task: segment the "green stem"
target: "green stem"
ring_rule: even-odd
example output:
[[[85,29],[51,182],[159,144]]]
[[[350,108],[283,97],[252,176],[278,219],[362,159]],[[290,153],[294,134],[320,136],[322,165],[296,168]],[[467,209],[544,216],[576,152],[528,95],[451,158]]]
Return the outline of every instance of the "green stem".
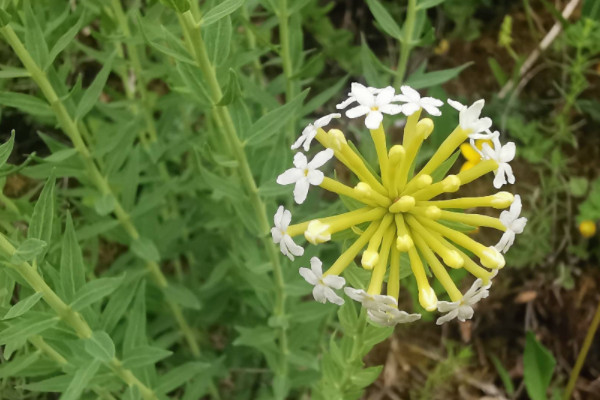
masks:
[[[69,325],[78,336],[83,339],[89,339],[92,335],[92,330],[88,324],[82,316],[63,301],[45,282],[35,267],[26,262],[22,262],[18,264],[9,263],[10,267],[14,269],[36,292],[41,293],[45,302],[52,308],[59,318]],[[136,386],[139,390],[145,400],[157,400],[158,398],[151,389],[144,385],[131,371],[121,367],[121,362],[115,358],[108,365],[126,384]],[[0,251],[9,262],[16,251],[15,247],[6,239],[4,235],[0,234]]]
[[[43,337],[39,335],[36,335],[28,339],[36,348],[44,353],[62,367],[68,364],[68,361],[59,353],[53,348],[44,341]]]
[[[140,236],[129,214],[122,206],[114,194],[106,178],[102,175],[84,141],[81,136],[77,123],[71,118],[66,108],[56,93],[44,71],[36,64],[10,25],[0,28],[2,34],[40,89],[53,110],[60,125],[83,160],[88,177],[97,188],[101,194],[112,196],[115,202],[114,213],[117,219],[133,241],[137,240]],[[146,266],[159,287],[163,289],[169,285],[157,262],[146,262]],[[180,327],[193,353],[199,353],[199,349],[190,326],[182,318],[183,323]],[[177,310],[181,313],[179,305],[167,299],[167,303],[172,310]]]
[[[413,34],[416,16],[416,0],[409,0],[405,23],[404,27],[405,31],[404,43],[400,43],[400,52],[396,75],[394,82],[394,86],[397,87],[403,83],[407,69],[410,54],[413,47],[412,40],[413,42]]]
[[[257,187],[245,153],[243,144],[240,140],[227,107],[214,105],[212,113],[216,124],[224,136],[238,164],[238,171],[244,187],[249,197],[250,203],[258,219],[261,240],[266,249],[273,268],[274,284],[276,292],[274,315],[278,317],[283,317],[285,313],[285,303],[286,299],[284,279],[278,253],[273,243],[267,236],[270,228],[270,223],[266,213],[266,207],[259,195]],[[218,103],[222,96],[222,91],[219,84],[214,67],[210,61],[203,39],[200,28],[191,12],[188,11],[178,16],[183,29],[186,42],[192,52],[197,65],[201,70],[207,82],[212,99],[214,104]],[[281,327],[279,341],[281,354],[284,359],[283,370],[277,372],[283,375],[287,375],[287,357],[288,353],[286,328]]]
[[[574,367],[571,372],[567,386],[564,393],[563,400],[569,400],[574,389],[577,380],[581,371],[599,325],[600,325],[600,302],[599,302],[593,318],[579,353]]]
[[[279,32],[281,52],[283,71],[286,78],[286,101],[289,102],[296,96],[296,85],[293,78],[293,64],[291,56],[290,47],[289,20],[289,15],[287,5],[287,0],[279,0],[279,11],[277,14],[279,22]],[[288,139],[293,140],[295,135],[295,120],[292,118],[288,124]]]

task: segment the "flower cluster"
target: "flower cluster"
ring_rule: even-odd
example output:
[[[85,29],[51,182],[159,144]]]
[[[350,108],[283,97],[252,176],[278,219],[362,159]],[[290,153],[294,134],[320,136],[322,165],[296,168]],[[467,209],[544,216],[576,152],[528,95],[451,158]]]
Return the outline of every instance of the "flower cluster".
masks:
[[[343,132],[337,129],[323,130],[336,119],[341,118],[341,114],[330,114],[308,125],[291,148],[308,150],[314,138],[325,148],[310,160],[302,153],[296,153],[293,167],[282,173],[276,180],[281,185],[294,185],[294,200],[299,204],[304,202],[312,185],[361,202],[363,207],[342,214],[291,225],[291,213],[280,206],[274,218],[273,239],[290,259],[303,254],[303,250],[292,238],[303,234],[307,241],[316,245],[331,240],[332,235],[351,228],[359,236],[324,273],[319,258],[311,258],[311,269],[300,267],[300,273],[308,283],[314,286],[313,294],[316,301],[343,304],[344,300],[336,291],[343,288],[348,297],[361,303],[374,323],[390,326],[419,319],[422,315],[397,309],[400,286],[400,261],[405,253],[417,284],[419,302],[424,309],[444,313],[436,323],[441,324],[455,318],[461,321],[472,318],[474,304],[488,295],[492,279],[505,263],[503,255],[513,243],[516,235],[523,231],[527,220],[519,216],[521,209],[520,197],[504,191],[487,196],[450,199],[437,199],[441,194],[450,193],[490,172],[494,173],[494,187],[498,189],[507,183],[514,183],[515,179],[509,163],[515,156],[515,143],[501,144],[498,131],[491,132],[492,120],[481,115],[485,100],[479,100],[468,107],[449,99],[448,103],[459,112],[459,123],[424,166],[416,170],[415,160],[420,147],[433,131],[435,123],[429,118],[420,118],[423,110],[432,116],[439,116],[443,101],[429,97],[422,97],[416,90],[403,85],[398,95],[392,87],[377,89],[353,83],[347,100],[337,105],[350,119],[363,117],[374,144],[379,164],[378,174],[368,167],[359,153],[349,144]],[[437,180],[433,178],[442,165],[461,146],[471,145],[470,165],[456,174]],[[497,246],[486,246],[452,227],[457,223],[474,227],[488,227],[504,232]],[[388,147],[382,123],[384,114],[407,116],[402,143]],[[340,276],[362,251],[360,265],[372,273],[365,290],[348,287],[344,278]],[[319,169],[334,156],[356,176],[358,182],[353,187],[325,176]],[[445,268],[463,268],[477,279],[465,294],[458,289]],[[477,207],[511,208],[502,212],[499,218],[460,211]],[[451,301],[439,301],[427,276],[432,274],[442,285]],[[478,264],[466,252],[478,258]]]

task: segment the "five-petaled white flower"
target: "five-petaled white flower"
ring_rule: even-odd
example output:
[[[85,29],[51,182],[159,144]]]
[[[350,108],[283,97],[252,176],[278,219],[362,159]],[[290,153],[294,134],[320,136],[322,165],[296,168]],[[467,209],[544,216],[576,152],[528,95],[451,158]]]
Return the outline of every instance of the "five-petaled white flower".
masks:
[[[421,318],[421,315],[416,313],[414,314],[410,314],[405,311],[400,310],[394,307],[393,309],[385,311],[368,309],[367,313],[369,318],[374,322],[380,325],[387,326],[394,326],[400,323],[408,323],[413,322]]]
[[[492,159],[498,163],[498,168],[494,171],[495,177],[493,183],[495,188],[499,189],[508,182],[512,185],[515,181],[515,177],[513,174],[511,166],[508,163],[514,159],[516,152],[516,146],[514,142],[509,142],[505,145],[501,144],[497,136],[492,139],[494,147],[493,149],[486,143],[483,144],[482,149],[483,159]]]
[[[328,275],[323,278],[322,267],[322,263],[318,257],[312,257],[310,261],[311,269],[305,268],[300,268],[299,273],[306,281],[314,286],[312,294],[315,300],[321,303],[325,303],[328,301],[335,304],[340,305],[344,304],[344,300],[335,293],[333,289],[341,289],[345,284],[345,278],[335,275]]]
[[[506,228],[506,229],[499,242],[494,247],[505,254],[513,244],[515,239],[516,234],[522,233],[527,222],[527,218],[523,217],[519,217],[522,207],[521,199],[519,195],[515,195],[514,200],[509,210],[502,212],[499,218],[502,223]]]
[[[436,324],[440,325],[455,318],[462,322],[472,318],[474,311],[472,307],[473,305],[483,298],[488,297],[491,284],[491,282],[484,286],[482,279],[477,279],[468,291],[464,294],[462,299],[456,302],[438,301],[438,311],[446,314],[436,320]]]
[[[344,290],[347,296],[354,300],[360,302],[367,310],[383,311],[383,312],[392,310],[397,308],[397,303],[395,299],[391,296],[385,295],[373,295],[368,293],[361,289],[357,289],[350,287],[345,287]]]
[[[409,116],[421,108],[425,109],[431,116],[440,116],[441,112],[438,108],[443,105],[443,101],[430,97],[421,97],[419,92],[409,86],[401,86],[400,91],[401,89],[402,94],[394,96],[393,101],[397,101],[406,102],[402,106],[402,113]]]
[[[395,104],[391,104],[394,97],[394,89],[390,86],[382,89],[375,95],[372,90],[358,83],[352,83],[350,98],[338,106],[347,106],[355,101],[359,103],[359,105],[346,111],[346,116],[350,118],[356,118],[366,115],[365,124],[368,129],[377,129],[380,125],[383,119],[383,113],[391,115],[399,114],[402,110],[402,106]]]
[[[296,168],[290,168],[278,176],[277,183],[283,185],[295,183],[294,196],[296,203],[300,204],[304,202],[307,196],[310,185],[320,185],[324,178],[324,173],[316,169],[322,166],[333,157],[334,151],[329,148],[316,154],[313,159],[309,162],[304,154],[300,153],[296,153],[293,162]]]
[[[469,138],[474,140],[477,139],[490,139],[490,134],[482,134],[480,133],[488,131],[492,124],[492,120],[488,117],[480,118],[480,115],[485,103],[483,99],[478,100],[468,107],[454,100],[448,99],[448,104],[459,111],[459,124],[462,129],[470,131]]]
[[[293,261],[295,256],[302,256],[304,252],[303,248],[295,243],[289,234],[287,234],[287,229],[291,221],[291,212],[280,205],[274,217],[274,221],[275,227],[271,228],[271,232],[274,243],[279,244],[281,252]]]
[[[344,109],[349,105],[357,101],[356,97],[354,96],[352,92],[348,92],[348,98],[342,102],[336,105],[337,110],[338,109]],[[367,87],[367,89],[371,94],[376,95],[380,93],[383,89],[371,87]]]
[[[315,137],[319,128],[322,128],[330,123],[333,118],[340,118],[341,114],[337,113],[333,113],[318,119],[314,122],[305,127],[301,135],[297,140],[290,148],[294,150],[298,148],[302,145],[305,151],[308,151],[312,141]]]

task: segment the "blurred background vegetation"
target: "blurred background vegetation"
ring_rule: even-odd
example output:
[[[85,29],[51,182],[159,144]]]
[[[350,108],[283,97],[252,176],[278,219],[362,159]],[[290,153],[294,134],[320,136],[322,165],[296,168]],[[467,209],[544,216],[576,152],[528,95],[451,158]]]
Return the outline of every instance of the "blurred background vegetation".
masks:
[[[527,399],[561,398],[600,299],[600,235],[595,234],[600,217],[600,0],[420,0],[412,31],[405,27],[408,1],[298,0],[192,1],[191,14],[200,25],[219,91],[215,91],[189,36],[195,32],[183,17],[188,1],[0,0],[2,26],[9,22],[58,96],[52,104],[6,40],[0,40],[0,133],[4,144],[16,130],[13,154],[1,171],[0,228],[16,247],[35,237],[31,227],[45,226],[47,247],[26,260],[39,263],[41,274],[66,302],[78,298],[67,290],[57,266],[74,250],[82,284],[103,279],[108,290],[80,311],[97,337],[108,337],[114,353],[161,396],[186,399],[355,398],[376,399]],[[430,318],[391,330],[368,331],[359,358],[347,359],[345,338],[357,336],[352,330],[353,308],[336,317],[337,307],[306,301],[310,289],[296,273],[317,250],[310,250],[292,265],[284,257],[270,258],[265,228],[279,203],[290,196],[273,181],[291,162],[290,144],[307,123],[334,110],[354,80],[378,87],[406,83],[436,98],[453,98],[465,103],[484,98],[495,128],[517,145],[515,193],[521,194],[528,225],[513,247],[488,299],[479,303],[473,321],[436,326]],[[0,399],[61,398],[142,398],[140,388],[120,382],[118,370],[61,324],[38,332],[25,329],[48,317],[49,310],[17,274],[0,268],[0,303],[3,319]],[[600,341],[595,340],[572,394],[575,399],[600,399]],[[293,214],[299,220],[344,207],[324,194],[312,197]],[[422,154],[431,154],[457,122],[447,106]],[[229,111],[239,144],[226,135],[218,109]],[[358,126],[349,125],[345,131],[371,159],[375,154],[362,144]],[[322,247],[320,258],[334,260],[343,243],[332,243]],[[92,360],[101,360],[88,379],[79,371]],[[40,223],[40,213],[50,200],[52,219]],[[466,189],[465,194],[487,193],[488,183]],[[220,16],[219,4],[230,4],[233,9]],[[405,294],[405,309],[411,309],[411,293]],[[238,172],[247,164],[252,180]],[[6,338],[9,328],[23,334]],[[57,111],[57,103],[63,104],[67,116]]]

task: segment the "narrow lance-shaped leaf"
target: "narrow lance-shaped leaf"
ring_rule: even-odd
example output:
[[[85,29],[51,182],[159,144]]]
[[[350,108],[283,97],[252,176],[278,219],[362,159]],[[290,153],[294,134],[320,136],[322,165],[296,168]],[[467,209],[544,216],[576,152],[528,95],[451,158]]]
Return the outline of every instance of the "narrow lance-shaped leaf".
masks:
[[[32,260],[46,248],[47,244],[45,241],[39,239],[29,238],[19,245],[15,252],[11,258],[11,263],[15,264],[19,264],[23,262],[28,262]]]
[[[115,346],[112,340],[109,335],[105,332],[101,331],[94,332],[90,338],[85,341],[85,350],[92,356],[96,359],[103,362],[110,362],[115,356]]]
[[[41,193],[35,205],[28,231],[27,237],[30,238],[42,240],[47,243],[51,243],[54,214],[54,210],[55,196],[54,192],[56,179],[54,173],[51,173],[43,188]]]
[[[402,32],[400,28],[394,19],[389,13],[383,5],[377,0],[367,0],[367,4],[373,15],[381,27],[383,31],[392,37],[398,40],[403,40]]]
[[[245,0],[226,0],[221,2],[216,6],[211,9],[205,14],[200,23],[201,26],[205,27],[210,25],[229,15],[235,11],[244,4]]]
[[[16,131],[12,130],[10,139],[5,143],[1,145],[0,146],[0,169],[5,164],[9,157],[12,152],[14,144],[15,132]]]
[[[44,67],[45,71],[54,61],[59,54],[73,41],[83,25],[85,13],[82,13],[80,17],[76,23],[72,26],[59,38],[50,51],[48,58]]]
[[[526,390],[532,400],[547,400],[546,392],[550,384],[556,362],[552,354],[540,343],[536,339],[534,333],[529,331],[526,336],[526,343],[523,357],[524,379]]]
[[[119,277],[109,278],[101,278],[93,280],[87,283],[79,289],[71,305],[74,310],[79,311],[88,306],[98,301],[114,292],[120,285],[123,280],[123,276]]]
[[[43,32],[30,5],[30,1],[25,1],[23,6],[25,18],[25,45],[34,60],[38,66],[42,66],[46,65],[48,57],[48,49]]]
[[[10,308],[6,314],[4,315],[3,320],[6,320],[18,317],[24,314],[32,308],[42,297],[42,293],[37,292],[21,300]]]
[[[79,244],[77,239],[70,212],[68,212],[62,243],[60,266],[60,280],[65,299],[71,302],[77,292],[85,283],[85,266]]]
[[[80,399],[84,391],[92,379],[96,374],[101,364],[100,360],[94,360],[77,369],[69,385],[63,394],[61,395],[60,400],[75,400]]]
[[[101,69],[83,95],[77,107],[75,118],[79,120],[83,118],[94,106],[98,100],[106,83],[111,70],[115,54],[114,51],[108,58]]]

